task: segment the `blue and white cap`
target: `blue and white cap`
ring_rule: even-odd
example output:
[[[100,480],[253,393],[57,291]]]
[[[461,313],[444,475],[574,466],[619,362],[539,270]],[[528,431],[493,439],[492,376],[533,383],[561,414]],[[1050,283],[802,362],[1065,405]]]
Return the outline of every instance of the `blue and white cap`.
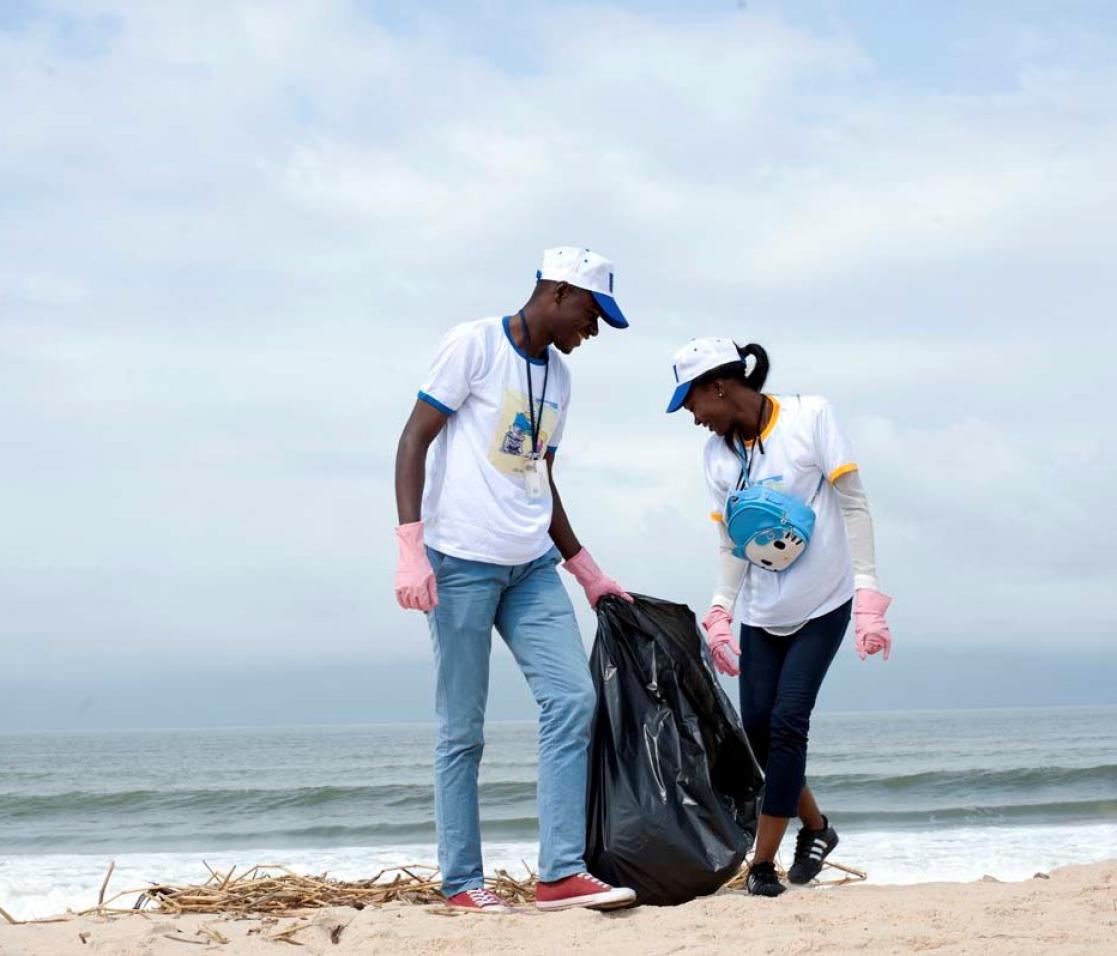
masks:
[[[671,414],[681,408],[695,380],[710,371],[735,363],[741,362],[741,357],[734,340],[727,338],[709,337],[693,339],[675,353],[673,360],[673,369],[676,387],[666,411]]]
[[[591,292],[601,309],[605,322],[618,329],[627,328],[629,324],[613,297],[614,275],[614,266],[611,261],[587,249],[576,247],[556,247],[544,250],[542,264],[536,275],[537,279],[565,282],[571,285]]]

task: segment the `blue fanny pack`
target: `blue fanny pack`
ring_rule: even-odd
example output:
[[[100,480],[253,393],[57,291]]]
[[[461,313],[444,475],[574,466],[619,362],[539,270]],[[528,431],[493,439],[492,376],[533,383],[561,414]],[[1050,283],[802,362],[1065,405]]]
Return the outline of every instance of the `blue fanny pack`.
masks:
[[[815,523],[815,514],[812,508],[787,494],[761,485],[735,490],[727,500],[724,517],[728,534],[734,545],[733,554],[767,570],[782,571],[791,566],[804,552],[809,544]]]
[[[737,490],[729,494],[724,510],[724,522],[736,556],[766,570],[779,572],[787,569],[804,553],[809,544],[814,528],[816,516],[810,505],[761,482],[750,486],[751,457],[742,447],[736,452],[743,462]]]

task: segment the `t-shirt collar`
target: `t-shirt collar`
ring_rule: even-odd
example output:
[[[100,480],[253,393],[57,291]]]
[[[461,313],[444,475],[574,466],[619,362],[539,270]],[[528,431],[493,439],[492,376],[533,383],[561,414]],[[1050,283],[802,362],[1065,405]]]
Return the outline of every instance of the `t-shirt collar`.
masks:
[[[526,359],[533,364],[542,366],[548,364],[550,352],[550,347],[547,348],[543,358],[536,358],[529,355],[522,350],[516,343],[511,332],[511,324],[512,316],[505,316],[502,320],[502,324],[504,332],[509,344],[518,355]]]

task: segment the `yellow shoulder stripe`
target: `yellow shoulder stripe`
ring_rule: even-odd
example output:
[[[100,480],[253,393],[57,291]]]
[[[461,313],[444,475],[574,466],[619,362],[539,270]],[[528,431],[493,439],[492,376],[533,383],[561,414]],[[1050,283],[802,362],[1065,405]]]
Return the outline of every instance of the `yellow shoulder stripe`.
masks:
[[[833,470],[828,477],[829,482],[832,484],[846,474],[859,470],[859,466],[855,463],[847,463]]]
[[[777,398],[773,395],[768,395],[765,393],[771,404],[771,411],[769,419],[762,431],[760,437],[762,441],[767,441],[775,428],[780,414],[780,404]],[[745,448],[751,448],[756,440],[754,439],[744,441]]]

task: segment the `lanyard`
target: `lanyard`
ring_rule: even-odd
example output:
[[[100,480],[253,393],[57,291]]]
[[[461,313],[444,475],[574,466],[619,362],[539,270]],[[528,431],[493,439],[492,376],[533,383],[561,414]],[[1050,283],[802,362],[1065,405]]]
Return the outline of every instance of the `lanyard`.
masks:
[[[751,472],[752,456],[748,454],[743,443],[737,438],[737,445],[735,451],[742,465],[738,480],[736,486],[736,490],[740,491],[748,487],[748,483]]]
[[[518,314],[521,320],[525,341],[525,360],[528,389],[530,423],[531,431],[531,454],[533,459],[539,457],[539,437],[541,430],[545,398],[549,375],[549,361],[546,362],[542,390],[539,401],[538,421],[535,412],[531,363],[528,353],[530,345],[530,335],[525,317],[522,310]]]
[[[743,441],[736,433],[734,437],[737,443],[735,451],[743,464],[737,484],[737,491],[748,487],[748,483],[751,472],[751,466],[755,455],[755,451],[751,454],[747,451]],[[754,449],[758,449],[760,454],[764,454],[764,448],[761,433],[761,424],[763,420],[766,403],[766,397],[761,394],[754,444]]]

